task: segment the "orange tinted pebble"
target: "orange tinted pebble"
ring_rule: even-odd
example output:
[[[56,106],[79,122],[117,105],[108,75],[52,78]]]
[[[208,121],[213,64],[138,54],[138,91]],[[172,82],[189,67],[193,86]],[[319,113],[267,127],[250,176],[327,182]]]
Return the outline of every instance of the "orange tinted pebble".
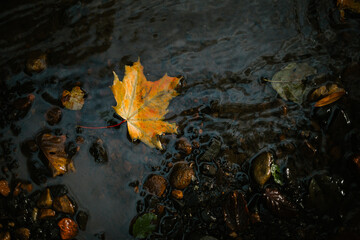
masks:
[[[73,220],[69,218],[62,218],[58,223],[59,228],[60,226],[60,233],[61,239],[65,240],[74,238],[77,235],[78,231],[78,227],[77,223]]]

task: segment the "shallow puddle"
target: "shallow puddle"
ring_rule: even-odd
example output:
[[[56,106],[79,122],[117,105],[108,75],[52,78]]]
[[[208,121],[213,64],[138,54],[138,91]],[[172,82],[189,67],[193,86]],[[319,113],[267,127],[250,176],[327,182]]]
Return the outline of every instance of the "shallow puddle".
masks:
[[[150,1],[68,1],[2,2],[0,13],[0,98],[1,104],[0,129],[0,180],[8,180],[11,190],[9,197],[1,196],[0,232],[8,232],[15,236],[19,227],[30,228],[30,239],[35,239],[35,230],[43,220],[34,221],[28,219],[34,206],[30,204],[28,213],[8,209],[14,200],[13,192],[19,180],[32,183],[34,189],[28,194],[23,188],[19,198],[29,196],[37,200],[36,193],[55,185],[65,185],[68,190],[67,194],[77,206],[74,218],[82,211],[89,215],[85,230],[80,229],[76,239],[134,239],[130,234],[134,218],[144,213],[153,212],[158,215],[158,222],[151,239],[209,239],[233,239],[239,236],[243,239],[284,239],[295,234],[300,239],[340,239],[344,236],[358,236],[360,227],[356,217],[360,212],[360,207],[356,200],[360,193],[358,183],[360,170],[359,157],[359,87],[360,26],[359,15],[346,8],[343,20],[334,1],[288,1],[282,0],[264,1]],[[127,132],[126,122],[118,127],[106,129],[84,129],[77,126],[109,126],[123,121],[112,108],[116,103],[110,88],[114,70],[122,80],[125,65],[130,65],[139,58],[144,67],[144,74],[148,80],[154,81],[165,75],[184,77],[178,89],[179,95],[171,101],[166,119],[178,125],[179,135],[162,135],[163,151],[148,147],[140,141],[132,142]],[[271,80],[274,74],[292,62],[308,64],[317,70],[316,76],[303,80],[313,90],[323,85],[335,83],[345,89],[346,94],[334,103],[318,108],[306,97],[303,105],[282,99],[267,80]],[[72,156],[75,170],[53,178],[45,163],[43,154],[37,145],[43,132],[66,137],[66,152]],[[174,165],[179,161],[186,161],[195,171],[190,184],[184,188],[182,198],[172,192],[175,188],[170,176]],[[85,102],[81,110],[69,110],[61,104],[63,90],[69,90],[79,85],[85,93]],[[143,186],[151,174],[161,175],[168,182],[165,193],[160,196],[151,195]],[[274,179],[275,172],[256,180],[253,172],[258,161],[260,166],[277,164],[282,180]],[[95,161],[91,148],[100,138],[108,161]],[[60,108],[62,115],[58,123],[50,124],[46,118],[47,111],[54,107]],[[46,239],[59,239],[58,226],[54,226],[55,233]],[[179,139],[189,142],[179,148]],[[69,215],[62,213],[56,216],[56,220]],[[336,199],[325,206],[321,207],[328,199]],[[263,159],[265,152],[273,157]]]

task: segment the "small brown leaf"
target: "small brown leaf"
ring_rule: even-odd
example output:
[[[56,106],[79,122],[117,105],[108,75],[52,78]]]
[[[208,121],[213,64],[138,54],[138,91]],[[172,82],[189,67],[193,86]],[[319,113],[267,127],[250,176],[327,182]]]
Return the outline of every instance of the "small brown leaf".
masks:
[[[48,160],[49,162],[49,167],[52,171],[53,175],[53,177],[66,173],[69,169],[73,171],[73,166],[71,161],[68,157],[65,151],[65,146],[66,136],[64,135],[58,137],[47,133],[44,133],[41,138],[40,147],[42,151]]]
[[[245,230],[248,226],[250,222],[250,216],[249,211],[247,207],[247,203],[243,195],[238,191],[232,191],[232,192],[228,194],[225,200],[223,207],[223,213],[226,224],[231,231],[241,231]]]
[[[340,90],[342,91],[335,92],[327,96],[316,102],[315,107],[321,107],[332,103],[338,100],[345,94],[345,90]]]
[[[291,202],[282,194],[276,189],[274,188],[266,188],[265,191],[264,196],[266,201],[266,205],[270,211],[271,211],[278,216],[286,218],[287,217],[293,217],[297,215],[298,211],[296,207],[296,205]]]
[[[70,93],[68,90],[64,90],[62,96],[61,100],[63,105],[68,109],[73,110],[79,110],[83,107],[84,101],[84,97],[85,93],[83,92],[79,86],[75,86]]]

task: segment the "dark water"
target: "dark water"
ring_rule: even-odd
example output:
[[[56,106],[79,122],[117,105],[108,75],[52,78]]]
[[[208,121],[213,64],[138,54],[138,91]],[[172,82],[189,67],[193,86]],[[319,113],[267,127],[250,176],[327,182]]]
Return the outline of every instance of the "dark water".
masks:
[[[86,231],[81,231],[77,239],[98,239],[93,235],[100,232],[106,232],[106,239],[132,239],[128,232],[130,221],[137,213],[137,202],[144,199],[128,184],[137,181],[143,183],[146,177],[153,171],[166,176],[166,166],[176,153],[174,146],[176,139],[181,136],[200,142],[200,152],[204,151],[213,137],[221,139],[223,150],[235,153],[235,165],[265,149],[277,149],[283,134],[288,141],[302,146],[301,132],[309,130],[312,137],[323,136],[323,140],[317,145],[320,158],[331,159],[323,131],[315,131],[311,122],[313,110],[309,104],[301,106],[295,103],[283,101],[270,84],[262,82],[261,77],[270,78],[289,62],[306,62],[331,79],[337,79],[355,62],[359,62],[360,21],[357,15],[346,11],[346,22],[341,22],[335,1],[290,0],[254,1],[157,1],[68,1],[4,1],[0,3],[0,66],[2,115],[10,112],[6,106],[16,99],[31,93],[36,97],[30,110],[21,120],[9,121],[2,116],[1,140],[12,144],[14,150],[10,155],[19,165],[7,179],[16,178],[32,181],[29,171],[29,161],[37,161],[37,156],[27,157],[19,149],[25,140],[33,139],[45,129],[66,135],[69,141],[75,141],[76,136],[82,136],[85,140],[74,159],[76,171],[57,178],[48,178],[46,183],[34,184],[36,190],[55,184],[65,184],[80,208],[87,211],[90,216]],[[122,78],[125,66],[135,61],[140,57],[148,80],[156,80],[166,73],[172,76],[183,76],[185,80],[179,91],[180,95],[173,99],[169,107],[169,119],[179,125],[180,134],[166,137],[169,142],[163,152],[129,140],[125,123],[119,128],[97,130],[77,129],[77,124],[92,126],[103,126],[120,122],[111,107],[116,104],[109,87],[113,81],[112,70]],[[46,123],[45,112],[58,104],[62,91],[79,84],[88,93],[84,107],[79,112],[62,109],[63,117],[59,124],[51,126]],[[294,176],[299,179],[310,179],[316,172],[332,169],[327,164],[315,164],[304,156],[295,155],[296,160],[283,159],[287,166],[296,165]],[[359,100],[359,84],[355,81],[348,81],[344,83],[349,99],[346,112],[351,118],[351,130],[358,127],[359,113],[356,107]],[[109,156],[109,163],[102,165],[96,164],[89,152],[90,144],[98,138],[102,138]],[[47,67],[43,72],[28,74],[25,70],[25,61],[43,54],[47,55]],[[221,160],[226,162],[226,157],[220,153]]]

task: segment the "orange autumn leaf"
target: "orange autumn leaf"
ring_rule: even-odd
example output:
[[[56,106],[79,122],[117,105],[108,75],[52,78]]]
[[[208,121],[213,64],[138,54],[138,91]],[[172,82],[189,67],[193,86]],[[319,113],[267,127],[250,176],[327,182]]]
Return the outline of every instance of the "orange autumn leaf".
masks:
[[[134,140],[138,139],[142,141],[150,147],[156,147],[162,150],[162,146],[157,136],[164,133],[177,133],[177,126],[164,121],[164,117],[167,112],[167,108],[171,99],[179,94],[174,89],[179,82],[180,78],[170,77],[166,74],[160,79],[154,82],[147,81],[143,72],[143,67],[140,62],[140,59],[131,66],[125,66],[125,76],[121,82],[114,71],[114,81],[111,87],[113,93],[117,104],[114,108],[117,114],[126,120],[130,137]]]
[[[338,100],[345,94],[345,90],[340,90],[342,91],[335,92],[323,98],[315,103],[315,107],[321,107],[332,103]]]

